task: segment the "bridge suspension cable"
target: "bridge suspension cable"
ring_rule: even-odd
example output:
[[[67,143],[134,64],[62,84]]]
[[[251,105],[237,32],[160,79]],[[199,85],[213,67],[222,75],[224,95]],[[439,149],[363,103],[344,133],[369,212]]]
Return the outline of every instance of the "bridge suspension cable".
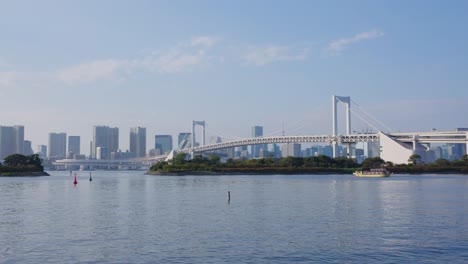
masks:
[[[378,131],[380,130],[366,120],[361,116],[354,111],[351,107],[349,107],[349,111],[354,115],[360,119],[362,121],[377,131]],[[342,103],[345,103],[343,102],[338,98],[336,99]]]
[[[313,119],[312,120],[309,114],[308,117],[309,118],[305,118],[291,124],[294,124],[286,127],[287,134],[291,134],[292,132],[297,131],[306,127]],[[282,128],[271,131],[268,133],[264,134],[264,137],[273,136],[275,136],[281,134],[285,131],[284,123],[282,127]],[[317,112],[323,111],[324,108],[326,104],[324,102],[320,104],[315,106],[314,109]]]
[[[387,132],[393,132],[393,129],[390,128],[382,122],[380,121],[372,115],[366,111],[356,102],[352,100],[350,101],[356,106],[365,114],[379,124],[383,127],[389,131]]]

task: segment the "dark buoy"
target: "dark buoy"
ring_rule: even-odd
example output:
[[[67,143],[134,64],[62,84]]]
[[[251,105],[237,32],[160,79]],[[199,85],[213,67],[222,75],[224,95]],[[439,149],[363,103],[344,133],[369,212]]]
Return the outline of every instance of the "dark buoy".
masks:
[[[228,203],[230,203],[230,191],[228,191]]]
[[[76,186],[76,185],[78,182],[77,181],[76,174],[75,172],[75,176],[73,184]]]
[[[92,181],[91,172],[90,173],[89,181],[91,182]]]

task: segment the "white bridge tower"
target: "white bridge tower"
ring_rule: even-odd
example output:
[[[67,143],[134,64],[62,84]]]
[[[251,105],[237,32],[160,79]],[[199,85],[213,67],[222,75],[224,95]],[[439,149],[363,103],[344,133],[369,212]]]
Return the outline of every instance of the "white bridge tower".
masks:
[[[193,148],[196,146],[196,142],[195,140],[196,138],[195,133],[195,129],[196,125],[202,126],[202,139],[201,146],[205,146],[205,121],[192,121],[192,132],[191,134],[192,138],[191,143],[191,148]],[[194,153],[192,152],[191,154],[193,159],[193,157]]]
[[[346,135],[349,135],[351,132],[351,116],[350,114],[351,100],[349,96],[339,96],[333,95],[332,98],[332,111],[333,129],[332,133],[333,139],[332,143],[333,155],[334,158],[337,157],[337,146],[338,142],[337,137],[337,131],[338,127],[337,118],[337,104],[340,102],[345,104],[346,106]],[[348,150],[347,148],[348,155],[348,159],[350,155],[350,145],[348,145]]]

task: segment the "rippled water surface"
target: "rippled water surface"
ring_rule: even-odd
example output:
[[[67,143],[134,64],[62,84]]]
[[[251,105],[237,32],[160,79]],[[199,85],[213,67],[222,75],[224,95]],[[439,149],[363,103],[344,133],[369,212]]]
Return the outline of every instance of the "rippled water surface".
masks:
[[[0,263],[227,263],[288,263],[292,262],[317,263],[329,262],[334,263],[468,263],[468,176],[395,176],[383,179],[365,179],[339,175],[307,176],[215,176],[177,177],[145,176],[140,172],[106,172],[94,171],[92,183],[88,181],[89,172],[78,172],[78,186],[74,186],[68,172],[52,172],[50,177],[27,178],[0,178]],[[229,203],[227,198],[228,190],[232,195]]]

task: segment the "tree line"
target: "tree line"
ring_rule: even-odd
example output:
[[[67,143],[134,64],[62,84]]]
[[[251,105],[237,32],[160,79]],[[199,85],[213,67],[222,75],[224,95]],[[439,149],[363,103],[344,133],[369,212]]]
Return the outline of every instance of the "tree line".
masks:
[[[293,157],[275,158],[271,157],[256,159],[249,159],[243,158],[235,160],[228,158],[226,162],[222,163],[219,156],[211,155],[207,157],[198,155],[191,159],[187,159],[187,154],[183,153],[179,153],[170,161],[157,163],[151,167],[151,171],[166,173],[181,173],[214,172],[224,173],[235,172],[281,173],[351,173],[356,170],[364,170],[374,168],[384,168],[395,173],[428,173],[439,172],[468,173],[468,155],[463,156],[460,160],[450,161],[443,159],[439,159],[432,163],[428,164],[422,164],[420,155],[412,155],[408,160],[409,164],[395,164],[385,161],[379,157],[367,158],[361,163],[357,163],[355,159],[343,157],[332,158],[324,155],[307,157]]]

